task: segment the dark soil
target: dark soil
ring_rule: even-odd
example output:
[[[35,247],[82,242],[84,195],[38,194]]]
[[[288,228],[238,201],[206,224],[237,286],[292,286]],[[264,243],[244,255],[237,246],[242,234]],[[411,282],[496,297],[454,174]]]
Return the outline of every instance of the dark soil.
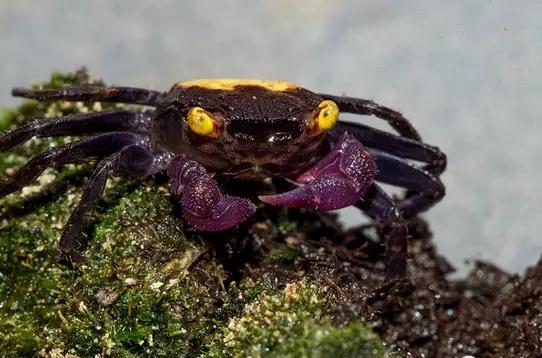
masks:
[[[278,281],[287,282],[295,277],[307,276],[332,288],[342,303],[337,309],[336,320],[360,319],[370,322],[391,351],[407,357],[459,357],[471,355],[477,357],[542,357],[542,261],[528,270],[524,277],[508,274],[489,263],[477,262],[474,269],[466,279],[458,282],[446,278],[454,269],[436,252],[427,223],[421,219],[413,219],[409,225],[410,242],[408,276],[403,279],[391,281],[386,279],[382,259],[384,252],[375,227],[367,226],[344,233],[333,216],[289,210],[287,222],[297,223],[297,230],[288,230],[272,224],[283,221],[274,210],[266,213],[269,225],[262,224],[262,217],[254,219],[255,224],[237,232],[238,238],[226,242],[209,237],[207,241],[230,274],[229,281],[250,280],[266,272],[275,272]]]

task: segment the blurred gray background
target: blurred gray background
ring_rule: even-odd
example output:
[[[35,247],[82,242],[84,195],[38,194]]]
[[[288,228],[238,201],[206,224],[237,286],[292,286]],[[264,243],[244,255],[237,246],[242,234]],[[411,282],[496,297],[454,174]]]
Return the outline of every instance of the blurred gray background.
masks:
[[[32,81],[47,79],[52,70],[71,71],[85,64],[97,76],[111,83],[166,90],[177,80],[203,77],[250,77],[288,80],[317,91],[370,98],[401,111],[414,122],[427,142],[440,146],[449,156],[449,167],[444,177],[448,190],[444,201],[426,214],[431,223],[440,252],[464,273],[466,259],[481,258],[492,260],[507,270],[519,272],[537,260],[542,252],[542,218],[539,205],[542,201],[540,182],[542,142],[539,99],[542,93],[542,1],[524,0],[520,2],[457,0],[452,2],[412,0],[408,1],[243,1],[239,0],[219,1],[16,1],[2,0],[0,4],[0,107],[19,103],[9,95],[10,87],[29,85]],[[352,224],[362,219],[357,212],[348,210],[344,219]],[[379,122],[367,117],[366,122]]]

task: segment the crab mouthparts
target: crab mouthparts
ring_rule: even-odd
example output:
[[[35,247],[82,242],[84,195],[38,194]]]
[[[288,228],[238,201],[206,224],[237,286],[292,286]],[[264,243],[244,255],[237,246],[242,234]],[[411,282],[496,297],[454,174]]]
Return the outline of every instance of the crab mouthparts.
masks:
[[[280,173],[279,166],[275,164],[269,163],[243,163],[232,168],[228,171],[224,173],[225,175],[232,176],[239,178],[250,179],[261,179],[276,175]]]

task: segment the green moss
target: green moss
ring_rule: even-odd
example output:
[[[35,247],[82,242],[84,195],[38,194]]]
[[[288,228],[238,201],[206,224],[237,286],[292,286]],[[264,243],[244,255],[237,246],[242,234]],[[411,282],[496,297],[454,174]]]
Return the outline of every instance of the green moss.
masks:
[[[88,260],[74,271],[58,265],[54,258],[61,231],[80,196],[83,182],[90,172],[91,165],[70,165],[60,170],[50,168],[33,184],[20,192],[0,199],[0,357],[36,356],[57,357],[72,354],[83,357],[102,356],[129,357],[152,356],[246,356],[242,352],[251,352],[252,356],[383,356],[381,344],[361,322],[338,324],[332,320],[334,306],[340,303],[323,284],[304,280],[292,282],[278,280],[274,271],[224,287],[225,271],[194,233],[188,239],[181,229],[184,225],[175,213],[166,185],[153,181],[111,180],[86,233],[89,243],[85,253]],[[19,126],[36,118],[50,118],[67,114],[122,107],[110,104],[26,101],[15,110],[0,112],[0,130]],[[30,158],[49,147],[61,145],[74,138],[31,139],[8,153],[0,153],[0,173],[11,174]],[[49,82],[39,86],[57,88],[63,85],[89,83],[93,81],[84,69],[71,74],[53,74]],[[271,261],[294,263],[300,253],[292,248],[279,248],[266,254]],[[281,210],[274,232],[291,232],[296,230],[296,222],[287,220],[287,211]]]
[[[283,291],[272,294],[265,292],[253,302],[245,306],[244,312],[238,317],[232,318],[223,329],[213,347],[206,356],[211,357],[314,357],[385,357],[385,352],[379,340],[366,326],[359,322],[355,322],[343,327],[336,327],[330,318],[337,299],[326,288],[302,281],[287,284]]]
[[[97,228],[87,253],[89,260],[87,264],[81,266],[79,274],[69,291],[78,293],[72,296],[67,292],[63,315],[67,323],[48,337],[50,346],[84,355],[103,353],[118,355],[145,354],[163,356],[188,350],[191,341],[198,332],[198,328],[217,295],[218,286],[201,282],[189,274],[188,268],[203,252],[201,247],[186,240],[178,228],[179,224],[172,215],[169,198],[162,190],[153,188],[140,188],[128,193],[116,206],[107,211]],[[193,290],[199,291],[202,298],[195,298]]]
[[[0,131],[2,131],[6,129],[10,126],[11,123],[13,123],[16,117],[16,112],[10,109],[6,108],[0,108]]]
[[[276,249],[271,251],[269,255],[271,259],[276,260],[280,262],[294,262],[296,258],[300,256],[300,254],[296,248],[292,247],[283,247],[285,248]]]

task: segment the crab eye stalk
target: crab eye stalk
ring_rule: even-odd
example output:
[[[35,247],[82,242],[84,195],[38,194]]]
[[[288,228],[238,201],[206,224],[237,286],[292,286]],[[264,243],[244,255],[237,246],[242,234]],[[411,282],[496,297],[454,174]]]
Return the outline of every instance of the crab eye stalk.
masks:
[[[339,113],[339,109],[336,103],[330,100],[323,100],[318,106],[313,113],[313,115],[309,123],[308,130],[308,135],[316,135],[328,131],[334,127],[338,120]]]
[[[318,109],[319,110],[317,119],[317,123],[318,127],[321,131],[325,131],[329,130],[334,127],[338,119],[339,113],[339,109],[337,105],[333,101],[329,100],[325,100],[319,104]]]
[[[212,137],[216,137],[218,134],[217,125],[214,117],[203,109],[199,107],[193,107],[188,111],[187,116],[187,120],[189,128],[195,133],[201,136]]]

